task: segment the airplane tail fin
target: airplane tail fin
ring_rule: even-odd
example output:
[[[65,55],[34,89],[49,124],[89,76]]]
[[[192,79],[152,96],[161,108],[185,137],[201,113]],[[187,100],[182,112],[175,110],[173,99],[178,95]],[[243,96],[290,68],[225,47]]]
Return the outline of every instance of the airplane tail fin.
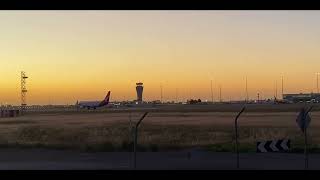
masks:
[[[110,96],[110,92],[109,90],[105,98],[104,99],[100,104],[102,106],[107,105],[109,102]]]
[[[108,105],[110,97],[110,92],[109,90],[104,100]]]

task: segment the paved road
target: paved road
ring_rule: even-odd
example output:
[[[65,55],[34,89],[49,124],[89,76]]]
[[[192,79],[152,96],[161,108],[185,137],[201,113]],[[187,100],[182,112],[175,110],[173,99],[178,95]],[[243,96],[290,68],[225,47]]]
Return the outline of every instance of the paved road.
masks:
[[[108,169],[127,170],[131,169],[132,152],[109,152],[87,153],[72,151],[33,149],[24,150],[20,149],[2,149],[0,152],[0,170],[33,170],[63,170],[84,169],[93,170]],[[235,169],[236,163],[235,154],[229,153],[213,153],[197,151],[184,151],[182,152],[141,152],[137,153],[137,169],[155,170],[178,169],[201,169],[205,170],[216,169]],[[240,169],[255,169],[259,170],[276,169],[304,169],[304,154],[269,153],[265,154],[249,153],[242,153],[240,156]],[[320,154],[311,154],[309,157],[309,169],[320,169]],[[191,152],[189,158],[187,152]]]

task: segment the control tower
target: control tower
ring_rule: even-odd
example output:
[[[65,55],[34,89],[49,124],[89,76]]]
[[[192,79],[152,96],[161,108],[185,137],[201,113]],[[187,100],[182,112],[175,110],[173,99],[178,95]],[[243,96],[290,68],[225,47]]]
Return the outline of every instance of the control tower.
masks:
[[[136,87],[137,97],[137,101],[138,103],[142,103],[142,99],[143,89],[143,83],[139,82],[140,83],[136,83]]]

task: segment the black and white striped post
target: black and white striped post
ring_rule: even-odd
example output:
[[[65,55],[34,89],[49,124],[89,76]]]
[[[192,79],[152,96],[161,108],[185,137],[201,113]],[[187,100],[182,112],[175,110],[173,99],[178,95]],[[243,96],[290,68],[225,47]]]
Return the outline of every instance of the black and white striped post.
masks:
[[[134,142],[134,152],[133,156],[134,162],[134,169],[136,169],[136,154],[137,140],[138,132],[138,128],[141,122],[145,117],[148,113],[147,111],[139,120],[135,126]]]
[[[244,112],[245,108],[244,106],[239,113],[237,115],[235,119],[235,141],[236,139],[235,147],[237,155],[237,159],[236,164],[238,169],[239,167],[239,158],[238,143],[238,119],[240,115]]]

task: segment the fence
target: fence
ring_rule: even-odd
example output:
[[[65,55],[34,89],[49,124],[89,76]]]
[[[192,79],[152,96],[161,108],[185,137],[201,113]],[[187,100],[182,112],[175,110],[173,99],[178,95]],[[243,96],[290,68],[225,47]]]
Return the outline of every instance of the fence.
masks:
[[[0,118],[11,117],[16,117],[20,115],[20,110],[1,110],[0,117]]]

